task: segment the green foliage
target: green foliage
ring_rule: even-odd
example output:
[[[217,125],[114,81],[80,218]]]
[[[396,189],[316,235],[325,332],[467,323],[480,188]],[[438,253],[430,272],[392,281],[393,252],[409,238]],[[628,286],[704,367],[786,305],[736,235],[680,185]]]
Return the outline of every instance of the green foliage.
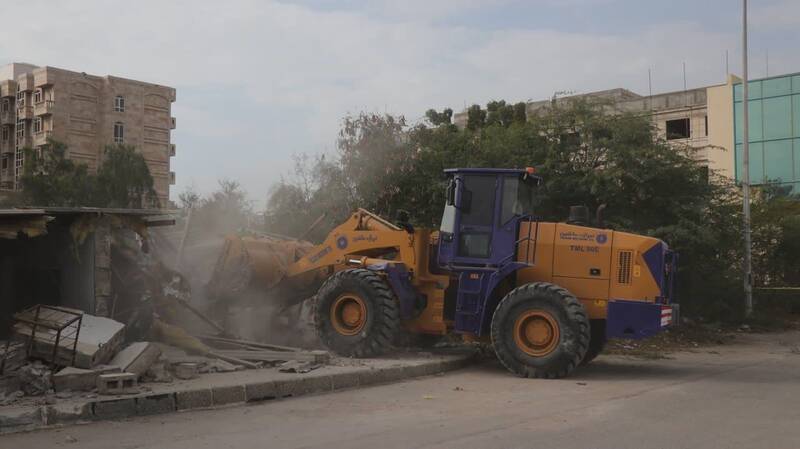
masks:
[[[151,175],[144,159],[132,146],[110,146],[106,148],[103,161],[96,175],[89,173],[86,165],[77,163],[67,158],[68,146],[61,142],[51,140],[40,150],[26,149],[24,170],[21,180],[23,188],[20,199],[23,205],[72,207],[81,206],[130,208],[159,207]]]
[[[449,108],[445,108],[442,112],[439,112],[434,109],[430,109],[425,113],[426,118],[433,126],[450,125],[452,122],[453,110]]]
[[[606,206],[606,227],[662,238],[680,253],[678,293],[686,313],[730,320],[741,318],[742,280],[741,199],[735,185],[713,173],[697,161],[693,148],[672,146],[659,138],[649,118],[625,113],[607,114],[608,104],[579,101],[561,101],[526,117],[525,104],[508,105],[498,100],[489,104],[485,110],[474,104],[468,110],[465,130],[450,125],[432,110],[426,114],[429,124],[407,127],[402,117],[363,114],[345,119],[335,160],[300,158],[296,174],[275,186],[268,201],[268,227],[297,237],[322,212],[333,211],[326,226],[316,232],[317,239],[356,207],[364,207],[391,219],[399,209],[409,210],[416,225],[438,227],[444,200],[445,167],[535,167],[546,181],[540,190],[541,203],[536,213],[544,220],[564,221],[571,205]],[[798,203],[788,199],[777,201],[764,195],[754,206],[754,241],[759,248],[757,262],[761,282],[788,282],[798,270],[800,219],[795,211]],[[325,170],[316,166],[324,160]]]
[[[96,176],[95,204],[101,204],[105,207],[134,208],[158,208],[158,200],[153,185],[153,180],[148,167],[142,155],[136,151],[134,147],[125,145],[106,146],[103,161]]]
[[[40,151],[35,151],[31,149],[25,149],[25,163],[23,173],[21,177],[22,190],[20,199],[25,205],[48,206],[58,206],[69,207],[94,205],[94,192],[96,188],[96,178],[88,173],[87,167],[66,158],[67,146],[62,142],[51,141]]]

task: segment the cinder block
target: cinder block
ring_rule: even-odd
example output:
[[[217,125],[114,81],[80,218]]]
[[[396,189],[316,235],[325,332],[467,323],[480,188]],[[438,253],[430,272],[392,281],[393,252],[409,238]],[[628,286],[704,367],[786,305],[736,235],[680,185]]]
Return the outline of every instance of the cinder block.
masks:
[[[122,418],[135,415],[136,411],[136,401],[132,398],[121,399],[104,401],[98,401],[93,403],[93,414],[95,418],[104,420]]]
[[[271,381],[266,381],[264,382],[258,382],[245,385],[245,396],[247,402],[251,402],[275,399],[278,395],[278,393],[275,382]]]
[[[164,394],[152,395],[136,398],[136,413],[139,415],[146,415],[168,413],[172,412],[176,410],[176,399],[174,393],[166,393]]]
[[[236,386],[217,387],[212,389],[212,395],[213,405],[222,405],[241,402],[245,402],[245,389],[243,385],[234,385]]]
[[[176,410],[187,410],[201,408],[207,408],[213,406],[213,397],[211,389],[201,389],[203,390],[180,391],[175,394],[176,400]]]
[[[112,374],[105,374],[97,376],[97,387],[99,394],[109,395],[128,394],[133,394],[138,393],[137,375],[133,373],[114,373]]]

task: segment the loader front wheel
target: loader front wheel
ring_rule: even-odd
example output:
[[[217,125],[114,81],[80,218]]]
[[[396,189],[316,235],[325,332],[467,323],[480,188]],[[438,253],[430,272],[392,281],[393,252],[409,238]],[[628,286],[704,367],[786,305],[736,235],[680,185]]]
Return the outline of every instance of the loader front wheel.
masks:
[[[377,273],[364,269],[352,269],[338,272],[327,280],[321,287],[316,296],[314,317],[317,333],[324,344],[330,349],[340,355],[350,357],[372,357],[388,352],[400,329],[398,303],[391,289]]]
[[[553,284],[540,282],[527,284],[514,289],[503,298],[494,313],[491,325],[492,343],[498,358],[505,367],[519,376],[537,378],[558,378],[568,376],[583,359],[587,351],[590,338],[590,327],[586,312],[580,301],[565,289]]]

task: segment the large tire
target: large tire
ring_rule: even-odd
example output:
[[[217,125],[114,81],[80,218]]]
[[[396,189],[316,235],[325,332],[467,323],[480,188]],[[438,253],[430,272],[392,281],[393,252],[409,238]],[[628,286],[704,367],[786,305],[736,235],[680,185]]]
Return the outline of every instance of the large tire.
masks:
[[[595,359],[603,350],[607,342],[606,333],[606,320],[600,319],[592,319],[590,322],[590,339],[588,349],[581,363],[582,365],[586,365]]]
[[[580,301],[565,289],[550,283],[538,282],[523,285],[513,290],[503,298],[494,313],[491,325],[492,342],[497,357],[508,370],[522,377],[535,378],[560,378],[569,375],[583,359],[587,351],[590,338],[590,327],[586,312]]]
[[[400,329],[399,312],[398,303],[391,289],[377,273],[364,269],[351,269],[338,272],[325,282],[316,295],[314,315],[315,326],[320,339],[329,349],[342,356],[363,358],[376,356],[385,353],[390,349]]]

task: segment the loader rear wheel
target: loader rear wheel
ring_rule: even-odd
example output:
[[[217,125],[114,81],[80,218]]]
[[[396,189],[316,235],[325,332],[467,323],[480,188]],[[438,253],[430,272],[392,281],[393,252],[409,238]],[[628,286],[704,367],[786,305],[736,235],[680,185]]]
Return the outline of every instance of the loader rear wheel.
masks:
[[[590,338],[590,327],[586,312],[580,301],[565,289],[553,284],[540,282],[527,284],[514,289],[503,298],[494,313],[491,325],[492,343],[497,356],[503,365],[512,372],[522,377],[539,378],[558,378],[568,376],[583,359],[587,351]]]
[[[316,295],[314,316],[317,333],[324,344],[330,349],[340,355],[351,357],[373,357],[384,353],[390,349],[400,329],[399,312],[398,303],[391,289],[377,273],[364,269],[352,269],[338,272],[326,281]]]
[[[592,319],[590,322],[590,339],[588,349],[581,363],[582,365],[586,365],[595,359],[603,350],[607,341],[606,334],[606,321],[602,319]]]

